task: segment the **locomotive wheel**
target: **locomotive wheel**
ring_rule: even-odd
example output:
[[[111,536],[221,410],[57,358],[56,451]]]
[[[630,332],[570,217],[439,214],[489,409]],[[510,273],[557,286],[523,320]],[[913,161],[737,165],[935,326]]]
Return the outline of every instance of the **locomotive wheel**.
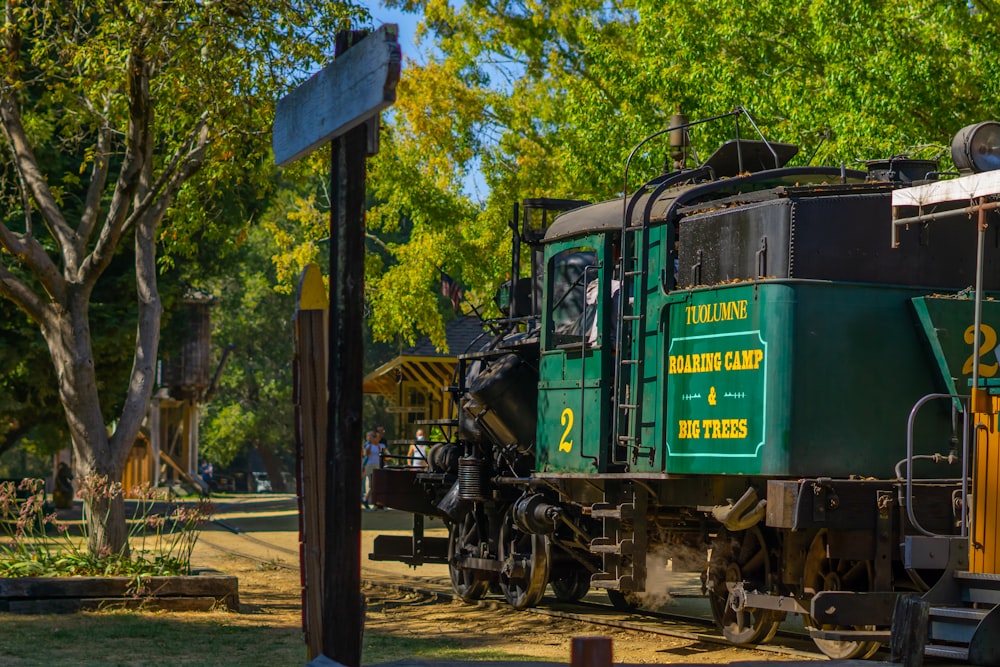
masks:
[[[860,561],[828,558],[828,532],[824,529],[819,531],[811,543],[804,563],[803,590],[808,594],[815,594],[824,591],[850,591],[863,592],[871,590],[871,584],[873,580],[872,563],[864,560]],[[813,636],[813,641],[822,652],[833,659],[845,660],[852,659],[867,659],[876,653],[880,646],[878,641],[859,641],[820,639]],[[828,624],[820,625],[812,616],[803,616],[803,623],[806,629],[819,629],[830,630],[839,629],[874,630],[875,626],[854,626],[853,628]]]
[[[576,602],[586,596],[590,588],[590,572],[585,570],[577,570],[569,572],[566,576],[558,578],[553,578],[550,582],[553,593],[559,602]]]
[[[772,639],[778,628],[781,619],[773,610],[750,608],[737,609],[731,592],[735,584],[744,581],[750,590],[768,591],[771,571],[771,560],[763,534],[758,528],[754,527],[747,530],[733,533],[722,529],[712,544],[712,553],[708,568],[708,592],[712,613],[717,625],[727,640],[735,644],[757,644],[766,643]]]
[[[502,565],[500,576],[500,586],[509,604],[516,609],[523,609],[535,606],[541,599],[548,583],[549,569],[549,543],[544,535],[524,533],[514,525],[512,517],[508,511],[501,527],[500,536],[499,554]]]
[[[481,545],[485,542],[474,512],[470,511],[449,527],[448,550],[449,573],[454,591],[464,601],[471,602],[482,599],[488,592],[492,578],[486,573],[480,571],[464,569],[457,566],[458,559],[469,556],[482,558]]]
[[[635,610],[641,605],[638,596],[634,593],[624,593],[618,590],[607,589],[607,593],[609,600],[614,608],[619,611],[629,612]]]

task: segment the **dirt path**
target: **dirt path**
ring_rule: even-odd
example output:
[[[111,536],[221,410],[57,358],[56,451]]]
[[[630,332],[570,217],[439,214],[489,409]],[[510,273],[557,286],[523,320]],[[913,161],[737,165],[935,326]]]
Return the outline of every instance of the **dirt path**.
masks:
[[[579,636],[612,636],[616,663],[722,663],[740,660],[777,660],[773,654],[746,651],[692,640],[667,638],[644,633],[614,631],[606,627],[514,611],[499,601],[484,607],[430,600],[397,590],[367,587],[365,591],[368,602],[365,638],[365,664],[407,658],[422,658],[421,651],[433,651],[433,656],[446,655],[453,659],[507,659],[514,655],[529,660],[569,662],[571,638]],[[213,523],[205,530],[193,555],[193,566],[221,571],[239,576],[242,613],[226,620],[227,624],[264,625],[296,632],[301,628],[300,577],[298,570],[298,521],[294,497],[269,495],[216,499],[218,510]],[[398,511],[363,512],[362,577],[372,579],[424,577],[446,582],[449,576],[445,565],[426,565],[414,570],[400,563],[372,562],[367,560],[375,534],[410,534],[410,517]],[[446,535],[442,522],[429,520],[425,531],[429,535]],[[258,559],[250,560],[225,553],[219,546]]]

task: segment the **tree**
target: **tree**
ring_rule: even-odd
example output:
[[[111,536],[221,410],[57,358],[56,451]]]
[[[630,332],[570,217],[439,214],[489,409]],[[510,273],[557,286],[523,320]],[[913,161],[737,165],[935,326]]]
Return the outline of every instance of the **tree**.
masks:
[[[234,192],[266,184],[269,128],[274,99],[329,58],[335,32],[365,12],[348,2],[223,0],[152,3],[141,0],[6,2],[2,32],[0,119],[7,150],[2,198],[13,205],[0,224],[0,293],[22,310],[40,330],[50,354],[79,472],[118,480],[145,413],[152,388],[162,302],[157,283],[157,248],[162,247],[161,263],[169,266],[193,248],[213,243],[222,248],[232,243],[231,220],[212,219]],[[100,371],[104,363],[92,347],[93,299],[115,258],[132,254],[131,281],[136,292],[132,364],[121,408],[110,431],[102,409]],[[91,550],[97,554],[128,552],[121,497],[92,499],[87,513]]]
[[[241,230],[242,243],[229,260],[231,270],[207,283],[212,294],[218,297],[213,324],[213,337],[232,349],[221,375],[218,390],[208,403],[202,418],[202,451],[205,457],[224,467],[253,445],[261,454],[275,490],[283,491],[282,468],[281,459],[290,464],[295,437],[292,392],[292,365],[288,362],[293,356],[292,317],[295,311],[294,276],[283,272],[286,281],[279,281],[274,257],[279,247],[290,238],[308,238],[315,217],[302,214],[312,209],[305,200],[284,187],[271,200],[270,205],[255,223]],[[315,259],[316,244],[307,242],[297,246],[298,254],[288,260],[295,265],[304,264]],[[328,216],[321,226],[324,235],[328,233]]]
[[[916,0],[906,3],[865,0],[763,2],[644,0],[610,3],[597,0],[465,0],[389,0],[388,4],[421,14],[425,36],[435,42],[424,63],[409,62],[381,151],[369,168],[378,204],[368,215],[373,231],[389,229],[404,215],[415,222],[411,242],[391,247],[394,261],[369,285],[380,335],[429,333],[438,341],[442,318],[432,298],[437,265],[459,268],[474,297],[484,301],[507,272],[506,224],[512,203],[527,197],[546,196],[599,200],[621,195],[624,165],[629,150],[646,136],[667,126],[671,114],[680,109],[694,119],[726,112],[741,104],[749,109],[769,139],[800,144],[796,165],[810,161],[856,166],[860,160],[889,157],[904,152],[926,156],[944,153],[943,143],[962,125],[991,117],[1000,84],[998,16],[995,2]],[[666,156],[665,142],[650,143],[631,168],[630,188],[660,172]],[[732,122],[692,129],[693,146],[703,159],[732,134]],[[490,192],[478,203],[462,192],[466,175],[478,170]],[[744,120],[743,137],[753,131]]]

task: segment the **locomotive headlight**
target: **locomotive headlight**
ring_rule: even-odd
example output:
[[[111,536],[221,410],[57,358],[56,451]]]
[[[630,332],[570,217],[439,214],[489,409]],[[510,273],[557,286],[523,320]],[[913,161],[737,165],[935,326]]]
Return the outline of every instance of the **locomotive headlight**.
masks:
[[[977,173],[1000,169],[1000,123],[993,121],[988,121],[967,126],[958,132],[953,139],[951,147],[953,161],[960,171]]]

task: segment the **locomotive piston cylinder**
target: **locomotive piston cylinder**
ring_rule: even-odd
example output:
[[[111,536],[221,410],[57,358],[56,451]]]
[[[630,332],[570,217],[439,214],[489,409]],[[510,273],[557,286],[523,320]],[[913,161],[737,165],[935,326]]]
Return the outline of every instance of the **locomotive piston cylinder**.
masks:
[[[530,534],[552,534],[555,530],[556,521],[559,517],[560,509],[556,506],[546,502],[544,496],[537,494],[521,497],[513,506],[512,513],[514,523],[522,532]]]

